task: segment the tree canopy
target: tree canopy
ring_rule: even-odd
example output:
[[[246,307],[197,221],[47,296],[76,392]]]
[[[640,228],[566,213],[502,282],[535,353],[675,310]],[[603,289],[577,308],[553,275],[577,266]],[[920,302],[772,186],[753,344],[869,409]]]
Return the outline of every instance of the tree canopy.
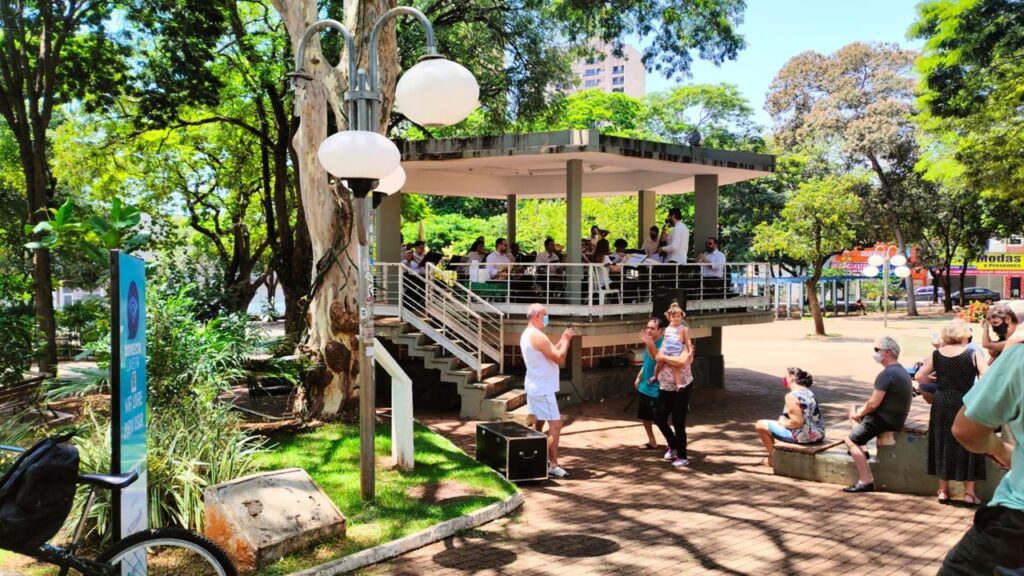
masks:
[[[1024,83],[1024,4],[1019,0],[929,0],[918,5],[918,20],[911,29],[911,35],[926,41],[923,52],[916,64],[923,80],[919,102],[923,112],[920,118],[921,125],[943,146],[933,155],[932,164],[946,163],[945,177],[960,180],[992,197],[1011,201],[1018,211],[1024,206],[1024,162],[1019,152],[1024,146],[1024,114],[1021,110],[1021,87]]]

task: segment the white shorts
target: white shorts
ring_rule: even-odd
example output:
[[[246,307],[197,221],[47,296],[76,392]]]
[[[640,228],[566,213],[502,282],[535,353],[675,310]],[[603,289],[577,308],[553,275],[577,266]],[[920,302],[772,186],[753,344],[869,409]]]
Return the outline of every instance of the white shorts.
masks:
[[[546,394],[532,395],[527,395],[527,400],[528,412],[536,417],[538,421],[560,421],[560,413],[554,392]]]

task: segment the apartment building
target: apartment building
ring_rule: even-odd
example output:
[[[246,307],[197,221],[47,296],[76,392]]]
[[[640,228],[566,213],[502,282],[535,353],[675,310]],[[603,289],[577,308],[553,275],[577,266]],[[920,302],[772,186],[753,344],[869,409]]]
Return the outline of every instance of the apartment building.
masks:
[[[572,93],[584,90],[598,89],[608,92],[616,92],[639,98],[646,94],[646,75],[642,61],[642,54],[631,45],[624,45],[621,58],[613,55],[611,45],[597,43],[593,45],[599,53],[604,54],[604,58],[596,56],[576,61],[572,68],[579,81],[577,86],[568,88],[567,92]]]

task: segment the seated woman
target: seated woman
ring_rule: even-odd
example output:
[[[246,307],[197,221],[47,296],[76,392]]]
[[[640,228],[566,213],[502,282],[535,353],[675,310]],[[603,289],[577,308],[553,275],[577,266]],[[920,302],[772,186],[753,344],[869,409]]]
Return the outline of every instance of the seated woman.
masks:
[[[825,439],[825,426],[814,395],[810,388],[813,383],[812,376],[803,370],[794,367],[787,370],[787,375],[783,377],[783,384],[789,392],[785,396],[785,410],[778,420],[759,420],[756,424],[756,430],[769,455],[764,461],[769,467],[773,467],[774,440],[797,444],[811,444],[821,442]]]

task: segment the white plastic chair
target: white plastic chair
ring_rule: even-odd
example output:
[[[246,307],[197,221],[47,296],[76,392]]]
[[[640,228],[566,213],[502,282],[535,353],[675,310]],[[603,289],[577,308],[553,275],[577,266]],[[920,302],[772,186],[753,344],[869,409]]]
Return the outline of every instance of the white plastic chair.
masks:
[[[611,296],[617,299],[619,304],[621,304],[621,297],[618,290],[610,288],[611,284],[610,276],[608,268],[604,266],[596,266],[590,268],[589,280],[591,293],[597,295],[598,301],[598,305],[604,305],[607,297]]]

